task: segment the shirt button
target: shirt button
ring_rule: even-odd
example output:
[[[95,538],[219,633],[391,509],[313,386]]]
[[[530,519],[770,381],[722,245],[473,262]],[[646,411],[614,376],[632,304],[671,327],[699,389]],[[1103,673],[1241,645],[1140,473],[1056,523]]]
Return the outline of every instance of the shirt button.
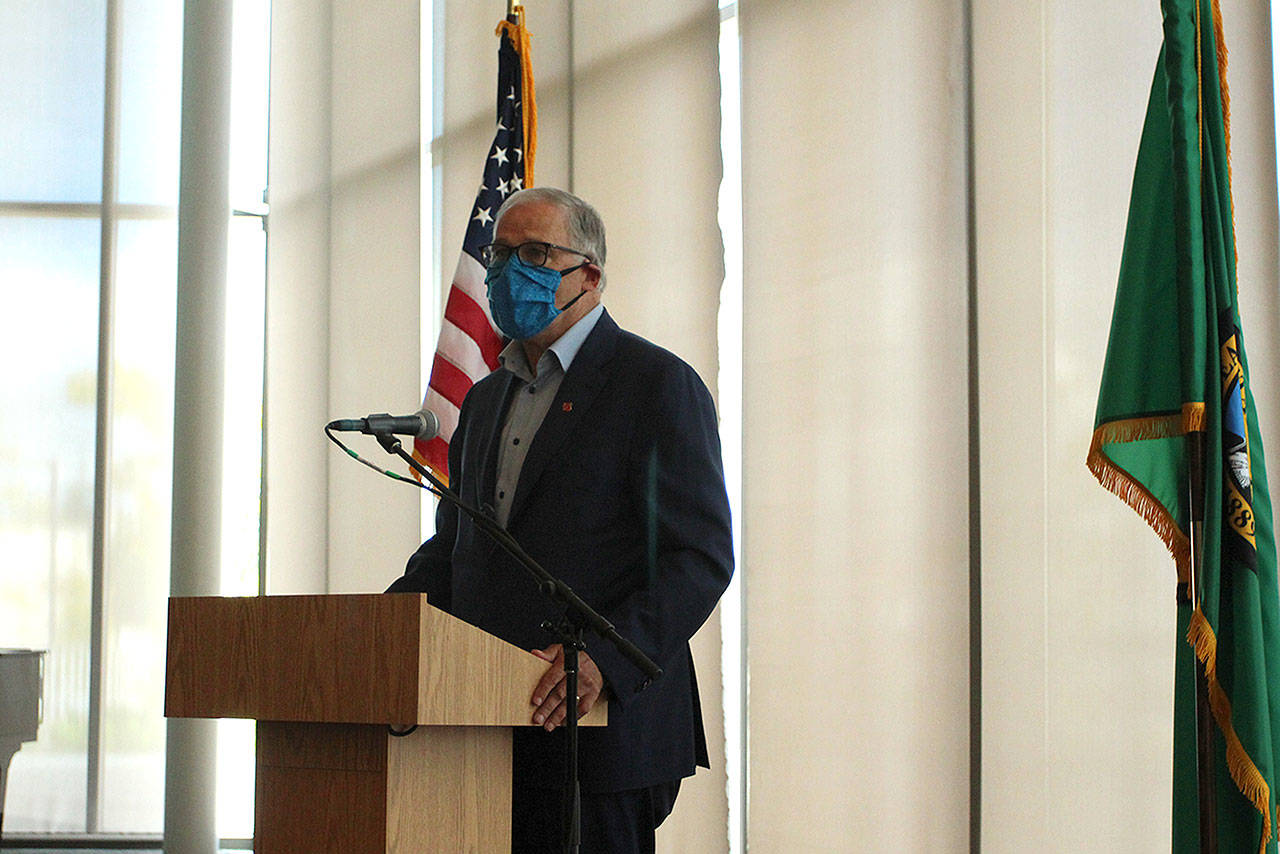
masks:
[[[504,499],[505,497],[505,491],[499,491],[498,496],[499,499]]]
[[[520,439],[518,437],[513,439],[513,445],[517,445],[520,443]]]

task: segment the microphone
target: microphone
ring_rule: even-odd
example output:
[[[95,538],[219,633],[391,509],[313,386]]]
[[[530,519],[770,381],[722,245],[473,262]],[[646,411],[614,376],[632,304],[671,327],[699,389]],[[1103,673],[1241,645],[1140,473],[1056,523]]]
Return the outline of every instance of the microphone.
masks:
[[[327,425],[328,429],[338,432],[359,432],[371,435],[397,434],[411,436],[417,439],[427,440],[436,436],[439,431],[439,422],[437,416],[431,411],[424,409],[411,415],[393,416],[386,413],[371,414],[364,418],[334,420]]]

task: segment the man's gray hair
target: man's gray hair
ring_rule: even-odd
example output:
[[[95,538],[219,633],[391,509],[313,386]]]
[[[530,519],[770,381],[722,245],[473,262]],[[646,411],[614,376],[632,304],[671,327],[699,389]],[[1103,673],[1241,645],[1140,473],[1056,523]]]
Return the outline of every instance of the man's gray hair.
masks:
[[[563,211],[572,248],[586,254],[601,270],[600,289],[604,287],[604,266],[606,259],[606,243],[604,223],[596,209],[584,200],[566,191],[554,187],[538,186],[517,191],[505,200],[496,213],[494,220],[494,229],[496,233],[498,223],[508,210],[518,205],[533,202],[544,202],[554,204]]]

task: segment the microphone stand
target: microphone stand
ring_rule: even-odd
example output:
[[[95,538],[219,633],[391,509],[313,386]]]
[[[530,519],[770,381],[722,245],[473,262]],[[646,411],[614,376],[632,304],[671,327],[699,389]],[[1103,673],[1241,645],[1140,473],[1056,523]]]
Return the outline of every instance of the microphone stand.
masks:
[[[566,706],[565,793],[563,819],[565,849],[568,854],[575,854],[579,851],[581,831],[580,826],[581,797],[579,781],[578,752],[578,680],[579,654],[585,650],[582,626],[573,619],[570,612],[566,612],[559,622],[543,621],[542,628],[559,638],[562,645],[566,690],[565,702]]]
[[[531,574],[544,594],[565,607],[565,613],[559,622],[545,621],[541,627],[557,636],[562,644],[566,689],[566,743],[565,758],[566,780],[564,813],[566,849],[570,854],[577,854],[580,846],[580,795],[578,753],[578,682],[579,654],[585,650],[584,629],[588,628],[612,644],[647,677],[641,688],[646,687],[663,672],[645,653],[617,632],[614,626],[584,601],[566,584],[542,568],[497,521],[466,503],[408,453],[393,433],[374,431],[377,442],[390,454],[398,456],[431,484],[433,492],[452,503],[471,518],[473,522]]]

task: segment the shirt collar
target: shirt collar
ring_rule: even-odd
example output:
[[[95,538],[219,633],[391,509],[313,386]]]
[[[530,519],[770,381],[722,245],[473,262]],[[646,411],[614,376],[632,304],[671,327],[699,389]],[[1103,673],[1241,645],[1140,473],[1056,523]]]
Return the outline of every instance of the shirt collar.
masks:
[[[558,339],[549,346],[543,358],[549,353],[554,354],[562,370],[567,373],[579,350],[598,322],[604,311],[604,306],[601,302],[561,335]],[[504,348],[498,356],[502,367],[528,382],[533,379],[533,372],[521,343],[513,338]]]
[[[603,313],[604,307],[601,302],[557,339],[548,349],[556,354],[564,371],[567,372],[576,355]]]

